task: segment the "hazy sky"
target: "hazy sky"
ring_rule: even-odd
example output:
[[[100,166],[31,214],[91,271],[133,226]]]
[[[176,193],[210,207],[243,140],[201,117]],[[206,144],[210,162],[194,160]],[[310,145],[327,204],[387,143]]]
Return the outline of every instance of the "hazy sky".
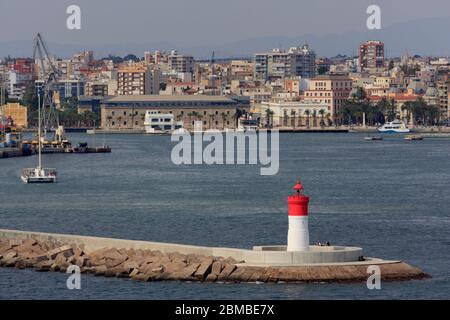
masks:
[[[378,4],[382,10],[382,21],[383,27],[402,22],[423,18],[450,16],[450,0],[444,0],[280,0],[126,0],[0,0],[0,41],[21,40],[30,40],[37,31],[42,32],[47,40],[62,43],[98,44],[147,42],[152,43],[164,41],[183,46],[192,46],[224,43],[258,37],[273,36],[300,36],[306,34],[322,35],[329,33],[340,33],[365,30],[366,9],[369,4]],[[82,30],[76,31],[66,29],[65,22],[67,18],[66,7],[72,4],[80,5],[82,12]]]

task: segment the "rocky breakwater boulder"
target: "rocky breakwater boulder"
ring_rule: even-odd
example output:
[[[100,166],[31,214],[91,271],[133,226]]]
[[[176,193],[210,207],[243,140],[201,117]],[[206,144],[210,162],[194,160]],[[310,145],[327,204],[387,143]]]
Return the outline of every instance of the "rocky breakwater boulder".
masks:
[[[70,265],[77,265],[82,273],[88,273],[97,276],[128,278],[141,281],[158,281],[167,280],[190,281],[206,281],[210,282],[221,281],[228,281],[231,275],[236,269],[237,260],[191,254],[187,255],[176,253],[163,253],[159,251],[109,248],[104,248],[87,253],[77,246],[72,244],[65,244],[51,241],[39,242],[33,239],[27,240],[0,240],[0,267],[15,267],[20,269],[32,268],[40,272],[66,272]]]
[[[165,280],[211,282],[333,282],[366,281],[368,276],[366,265],[303,266],[293,267],[258,267],[246,266],[231,258],[214,257],[191,254],[167,253],[156,251],[136,249],[104,248],[91,252],[85,252],[76,245],[51,241],[40,242],[33,239],[23,240],[16,240],[0,240],[0,266],[7,267],[15,267],[20,269],[32,268],[40,272],[66,272],[70,265],[78,266],[81,272],[99,276],[125,278],[129,278],[139,281],[161,281]],[[420,270],[402,262],[380,264],[381,276],[383,280],[397,280],[418,279],[430,277]]]

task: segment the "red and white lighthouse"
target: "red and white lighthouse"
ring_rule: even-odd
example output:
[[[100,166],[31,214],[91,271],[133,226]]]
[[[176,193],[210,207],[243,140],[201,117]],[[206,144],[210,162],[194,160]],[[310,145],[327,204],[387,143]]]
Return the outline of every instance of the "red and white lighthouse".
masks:
[[[308,216],[309,197],[304,195],[304,189],[299,180],[294,187],[295,193],[294,195],[288,196],[288,207],[289,223],[288,238],[287,251],[309,251],[309,239]]]

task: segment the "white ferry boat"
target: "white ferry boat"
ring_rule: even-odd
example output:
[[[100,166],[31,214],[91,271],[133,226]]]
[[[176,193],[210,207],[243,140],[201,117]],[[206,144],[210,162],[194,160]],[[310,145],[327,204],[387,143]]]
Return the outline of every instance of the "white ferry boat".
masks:
[[[153,110],[147,110],[145,116],[144,124],[146,133],[151,134],[166,133],[170,133],[176,130],[180,130],[184,127],[182,122],[175,122],[174,115],[169,113],[164,114],[159,111]]]
[[[378,128],[378,131],[384,133],[408,133],[411,131],[410,130],[402,121],[398,120],[394,120],[394,121],[386,123],[382,126],[383,127]]]

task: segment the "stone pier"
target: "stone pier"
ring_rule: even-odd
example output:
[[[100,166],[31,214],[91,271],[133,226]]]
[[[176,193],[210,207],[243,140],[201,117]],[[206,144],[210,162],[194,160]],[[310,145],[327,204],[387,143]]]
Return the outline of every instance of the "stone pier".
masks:
[[[285,246],[269,246],[255,247],[251,250],[228,248],[207,247],[142,241],[22,231],[0,229],[0,267],[33,268],[37,271],[55,271],[65,272],[70,265],[77,265],[82,272],[102,276],[129,278],[141,281],[158,281],[165,280],[219,282],[334,282],[363,281],[368,279],[367,267],[374,264],[380,267],[382,280],[399,280],[420,279],[430,277],[424,272],[401,261],[393,261],[364,257],[362,248],[339,246],[311,246],[309,252],[287,252]]]

